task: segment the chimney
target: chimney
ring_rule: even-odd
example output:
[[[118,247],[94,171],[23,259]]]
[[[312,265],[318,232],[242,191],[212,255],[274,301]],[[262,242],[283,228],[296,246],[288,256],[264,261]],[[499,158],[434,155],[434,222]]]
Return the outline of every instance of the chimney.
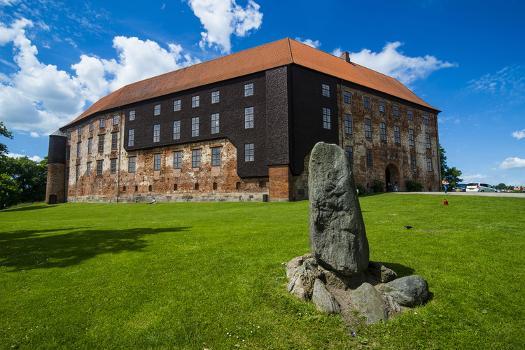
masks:
[[[349,63],[351,62],[350,55],[351,54],[347,51],[345,51],[341,53],[340,58],[344,60]]]

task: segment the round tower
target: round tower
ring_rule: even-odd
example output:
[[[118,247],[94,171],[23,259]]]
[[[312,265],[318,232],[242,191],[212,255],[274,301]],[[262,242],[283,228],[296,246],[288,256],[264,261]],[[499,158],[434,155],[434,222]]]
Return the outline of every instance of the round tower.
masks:
[[[67,136],[58,131],[49,136],[48,160],[47,173],[46,196],[46,203],[51,204],[62,203],[66,201],[66,158]]]

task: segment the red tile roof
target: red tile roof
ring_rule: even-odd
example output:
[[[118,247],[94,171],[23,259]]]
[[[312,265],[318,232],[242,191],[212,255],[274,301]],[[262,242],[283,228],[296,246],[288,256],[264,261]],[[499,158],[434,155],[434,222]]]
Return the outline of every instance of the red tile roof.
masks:
[[[96,113],[123,106],[136,102],[169,94],[273,68],[294,63],[362,86],[376,90],[437,111],[434,107],[429,105],[396,79],[354,63],[350,63],[340,58],[291,39],[286,38],[273,42],[184,68],[130,84],[119,89],[98,100],[68,125],[72,124]]]

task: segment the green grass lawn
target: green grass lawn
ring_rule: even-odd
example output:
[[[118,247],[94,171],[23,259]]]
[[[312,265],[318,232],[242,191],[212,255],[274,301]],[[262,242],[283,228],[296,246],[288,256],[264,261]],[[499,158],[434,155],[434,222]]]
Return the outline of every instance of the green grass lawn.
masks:
[[[0,348],[121,348],[256,349],[342,349],[352,347],[389,348],[473,348],[524,348],[525,312],[525,200],[512,198],[449,197],[450,206],[442,206],[440,196],[398,195],[378,195],[361,198],[371,251],[371,260],[384,262],[402,275],[419,274],[426,278],[434,295],[429,303],[386,323],[356,329],[357,337],[351,338],[340,317],[320,314],[312,304],[299,301],[286,292],[283,263],[308,251],[308,203],[191,203],[169,204],[68,204],[55,206],[35,205],[0,212]],[[415,228],[407,231],[403,225],[411,225]]]

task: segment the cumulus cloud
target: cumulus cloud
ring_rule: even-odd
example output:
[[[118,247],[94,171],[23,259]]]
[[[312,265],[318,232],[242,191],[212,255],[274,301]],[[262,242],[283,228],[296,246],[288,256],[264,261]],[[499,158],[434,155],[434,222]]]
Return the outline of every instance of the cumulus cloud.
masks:
[[[38,51],[26,34],[26,29],[33,27],[33,22],[26,19],[20,19],[7,26],[0,22],[0,46],[12,43],[14,50],[13,63],[16,67],[15,72],[9,76],[3,75],[0,80],[0,119],[4,120],[9,127],[19,131],[34,132],[31,136],[52,132],[69,121],[83,110],[90,102],[94,102],[104,95],[129,83],[183,67],[198,61],[184,51],[180,45],[172,43],[165,49],[152,40],[142,40],[138,38],[118,36],[113,39],[113,46],[117,53],[117,58],[105,59],[88,55],[82,55],[79,61],[71,67],[74,74],[59,69],[54,65],[42,63],[38,58]]]
[[[317,48],[321,46],[321,42],[318,40],[308,39],[310,38],[303,39],[299,37],[296,37],[295,40],[299,41],[305,44],[314,48]]]
[[[198,17],[205,30],[201,34],[201,39],[200,44],[201,48],[210,47],[216,47],[221,51],[227,53],[231,52],[231,35],[245,37],[250,31],[259,29],[262,24],[263,15],[260,9],[260,5],[252,0],[248,0],[245,7],[238,5],[235,0],[188,0],[188,3],[196,17]]]
[[[521,129],[523,130],[518,130],[513,132],[512,135],[515,138],[519,140],[524,139],[525,137],[525,129]]]
[[[393,77],[405,84],[409,84],[417,80],[425,78],[433,72],[440,69],[448,68],[457,66],[457,64],[441,60],[432,55],[418,56],[413,57],[405,55],[399,48],[403,45],[400,41],[387,43],[380,52],[375,52],[369,49],[362,49],[360,52],[350,53],[351,59],[354,62]],[[337,48],[331,53],[336,56],[340,56],[342,52],[341,48]]]
[[[517,157],[508,157],[500,164],[500,168],[503,169],[523,168],[525,168],[525,159]]]
[[[37,155],[29,156],[23,154],[15,153],[8,153],[7,156],[13,158],[22,158],[26,157],[36,162],[39,162],[43,160],[43,158]]]

